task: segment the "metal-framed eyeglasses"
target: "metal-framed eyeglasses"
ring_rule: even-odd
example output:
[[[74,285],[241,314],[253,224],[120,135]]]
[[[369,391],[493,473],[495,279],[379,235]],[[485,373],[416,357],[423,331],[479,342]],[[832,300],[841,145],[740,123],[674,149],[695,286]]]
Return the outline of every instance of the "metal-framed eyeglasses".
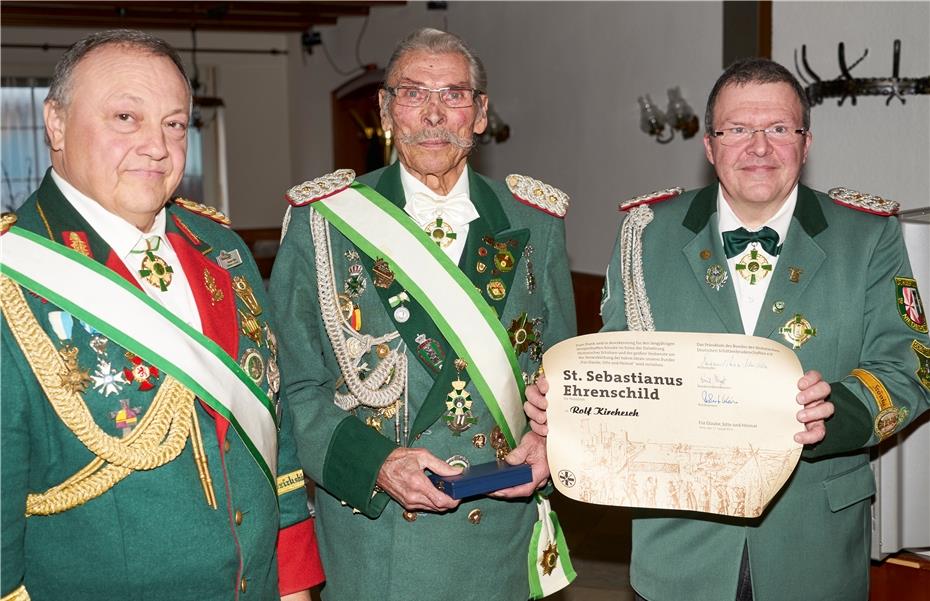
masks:
[[[394,96],[397,105],[408,107],[420,107],[427,103],[432,93],[437,93],[441,102],[451,108],[466,108],[474,105],[476,97],[484,92],[476,89],[451,86],[433,89],[426,87],[410,85],[400,85],[392,87],[385,86],[386,90]]]
[[[756,132],[762,132],[767,140],[774,145],[787,145],[796,141],[798,135],[805,135],[808,130],[804,128],[795,129],[782,125],[777,125],[764,128],[733,127],[711,132],[710,136],[717,139],[724,146],[739,146],[748,143]]]

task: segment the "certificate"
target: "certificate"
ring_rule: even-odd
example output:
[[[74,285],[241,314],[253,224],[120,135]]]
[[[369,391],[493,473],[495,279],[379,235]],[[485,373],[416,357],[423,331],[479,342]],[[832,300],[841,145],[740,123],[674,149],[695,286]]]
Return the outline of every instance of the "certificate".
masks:
[[[701,512],[747,518],[759,516],[794,471],[802,449],[792,436],[804,428],[795,417],[801,406],[795,401],[803,369],[792,351],[772,340],[745,335],[661,332],[610,332],[574,337],[547,350],[542,361],[549,384],[547,457],[556,488],[566,496],[579,501],[598,504]]]

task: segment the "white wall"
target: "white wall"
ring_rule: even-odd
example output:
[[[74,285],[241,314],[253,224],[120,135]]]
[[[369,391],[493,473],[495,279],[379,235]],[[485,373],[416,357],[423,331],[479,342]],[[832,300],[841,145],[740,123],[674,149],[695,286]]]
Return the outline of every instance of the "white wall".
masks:
[[[474,160],[480,170],[497,179],[516,172],[536,177],[566,191],[574,201],[566,220],[571,265],[574,270],[602,274],[608,260],[620,218],[616,202],[657,189],[679,185],[692,188],[709,180],[699,136],[661,146],[639,130],[638,96],[648,92],[664,110],[668,88],[678,84],[689,103],[702,117],[705,99],[721,67],[722,6],[720,2],[450,2],[447,11],[428,11],[425,3],[413,2],[405,6],[374,7],[361,44],[361,60],[384,66],[397,40],[420,26],[446,27],[470,43],[486,63],[491,101],[512,132],[508,142],[481,146]],[[349,78],[336,75],[318,46],[303,65],[292,59],[290,69],[293,97],[291,124],[303,134],[292,140],[293,179],[298,182],[333,170],[330,122],[330,91]],[[354,47],[364,20],[354,17],[320,30],[336,65],[344,70],[357,65]],[[295,35],[289,48],[293,51],[299,42]]]
[[[930,206],[930,95],[910,95],[903,106],[896,98],[886,107],[884,96],[859,97],[856,107],[847,99],[842,106],[837,106],[838,99],[828,99],[812,109],[813,146],[803,180],[813,187],[824,190],[837,186],[843,186],[897,200],[904,210]],[[845,42],[847,65],[851,64],[868,48],[869,54],[852,72],[853,77],[891,77],[893,39],[901,39],[900,77],[925,77],[930,75],[930,1],[916,2],[775,2],[773,6],[773,58],[794,70],[793,53],[806,43],[808,62],[823,80],[835,79],[840,73],[837,57],[837,43]]]
[[[235,227],[278,227],[283,213],[282,186],[291,179],[289,144],[287,56],[197,53],[202,78],[212,69],[216,76],[216,89],[207,92],[225,99],[230,213]],[[64,50],[3,49],[1,73],[5,75],[48,77]],[[287,37],[281,34],[251,34],[220,32],[198,32],[198,48],[286,49]],[[91,32],[82,29],[3,27],[2,38],[4,44],[18,43],[68,45]],[[191,48],[191,35],[187,32],[150,30],[178,48]],[[190,52],[183,52],[182,56],[190,73]],[[211,198],[203,198],[203,203],[216,204]]]

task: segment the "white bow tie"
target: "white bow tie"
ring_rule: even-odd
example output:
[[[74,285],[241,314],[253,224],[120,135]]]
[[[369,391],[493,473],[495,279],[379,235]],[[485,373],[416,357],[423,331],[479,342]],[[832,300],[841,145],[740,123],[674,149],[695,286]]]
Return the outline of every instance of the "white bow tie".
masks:
[[[405,210],[419,225],[425,225],[440,217],[445,221],[454,226],[464,226],[480,216],[466,193],[457,193],[444,198],[422,192],[414,192],[405,204]]]

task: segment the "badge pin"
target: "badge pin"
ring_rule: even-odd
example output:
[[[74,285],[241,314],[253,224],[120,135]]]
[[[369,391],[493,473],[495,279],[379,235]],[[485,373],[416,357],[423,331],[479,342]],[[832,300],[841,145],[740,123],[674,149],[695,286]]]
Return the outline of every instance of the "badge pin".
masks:
[[[366,290],[367,282],[364,276],[362,264],[356,263],[349,266],[349,275],[344,284],[344,292],[353,298],[358,298]]]
[[[482,257],[486,257],[488,253],[488,252],[487,248],[483,247],[479,247],[478,251],[477,251],[479,256]]]
[[[801,275],[803,273],[803,269],[795,266],[788,267],[788,272],[789,281],[793,283],[799,283]]]
[[[354,312],[355,306],[351,298],[348,294],[341,293],[337,295],[337,301],[341,315],[344,321],[348,322],[351,318]]]
[[[772,308],[773,313],[780,314],[784,311],[786,305],[784,301],[778,300],[773,303]]]
[[[709,267],[708,268],[705,275],[705,280],[708,285],[716,291],[719,291],[725,284],[728,280],[728,270],[718,264],[716,264]]]
[[[487,269],[487,264],[479,260],[476,264],[476,269],[478,273],[484,273]]]
[[[358,252],[353,249],[345,251],[344,255],[347,261],[353,262],[357,262],[360,258]]]
[[[395,281],[395,274],[390,268],[389,264],[382,258],[378,258],[375,262],[372,269],[374,276],[374,283],[376,287],[383,288],[388,288]]]
[[[535,274],[533,270],[533,264],[531,257],[534,251],[534,247],[528,243],[524,248],[522,255],[525,261],[526,269],[525,283],[528,294],[533,294],[537,286]]]
[[[533,328],[533,322],[528,322],[528,315],[524,311],[518,318],[513,320],[508,330],[509,340],[517,355],[521,354],[526,351],[532,344],[536,343],[537,335]]]
[[[486,434],[481,433],[473,435],[472,440],[473,446],[478,449],[482,448],[486,445],[487,439]]]
[[[137,424],[141,411],[141,407],[130,407],[129,399],[120,399],[120,409],[110,413],[110,417],[115,420],[115,427],[122,431],[122,437],[125,438],[129,436],[134,428]]]
[[[217,286],[215,278],[208,269],[204,268],[203,273],[203,278],[204,284],[210,295],[211,301],[211,305],[214,305],[218,302],[222,301],[224,297],[223,293]]]
[[[444,360],[444,351],[440,344],[435,340],[427,337],[423,332],[416,336],[415,340],[418,344],[417,353],[418,357],[429,367],[437,374],[442,368]]]
[[[700,258],[703,260],[708,260],[711,256],[711,251],[708,249],[702,249],[699,253]]]
[[[359,338],[351,337],[346,340],[346,348],[351,358],[357,360],[368,350],[363,342]]]
[[[495,449],[496,453],[496,458],[502,461],[511,450],[511,449],[500,427],[495,425],[490,434],[490,441],[491,447]]]
[[[272,356],[270,356],[266,365],[266,377],[269,388],[272,394],[277,395],[280,389],[280,371],[275,358],[273,354]]]
[[[497,270],[502,273],[506,273],[512,270],[515,265],[515,260],[512,253],[503,245],[499,245],[504,248],[499,247],[497,252],[494,257],[494,265]]]
[[[232,285],[235,293],[254,317],[262,314],[262,309],[258,301],[250,284],[246,278],[242,276],[235,276],[232,280]]]
[[[787,341],[791,343],[793,349],[798,349],[812,337],[816,335],[816,330],[807,319],[800,314],[795,314],[779,331]]]
[[[916,340],[912,340],[911,348],[917,356],[918,368],[915,374],[918,378],[924,387],[930,390],[930,348]]]
[[[238,249],[234,249],[230,251],[221,250],[216,259],[218,265],[227,270],[234,268],[242,264],[242,259]]]
[[[240,317],[240,330],[242,334],[250,339],[258,346],[262,346],[262,329],[254,315],[245,313],[241,309],[237,309]]]
[[[493,279],[487,284],[486,289],[488,295],[492,300],[499,301],[505,298],[506,294],[506,287],[502,280],[498,278]]]
[[[446,463],[452,467],[459,467],[463,469],[470,467],[470,463],[468,459],[463,455],[453,455],[446,460]]]

